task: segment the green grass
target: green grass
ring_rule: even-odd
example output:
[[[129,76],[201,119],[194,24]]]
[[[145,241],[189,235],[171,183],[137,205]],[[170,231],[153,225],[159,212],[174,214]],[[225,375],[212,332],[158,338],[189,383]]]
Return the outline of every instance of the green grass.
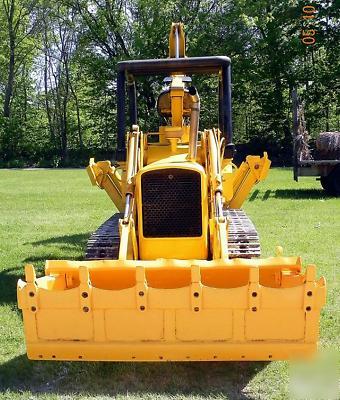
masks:
[[[285,362],[259,363],[99,363],[31,362],[26,359],[21,315],[16,306],[16,280],[22,276],[24,263],[32,262],[42,271],[45,259],[81,259],[86,241],[91,231],[113,213],[114,207],[104,192],[92,188],[84,170],[0,170],[0,399],[72,399],[76,398],[177,399],[288,399],[289,364]],[[319,275],[326,275],[329,290],[327,307],[322,311],[321,326],[321,348],[337,348],[340,343],[339,338],[338,267],[340,256],[340,201],[326,196],[314,179],[304,179],[298,184],[293,182],[291,170],[273,169],[267,181],[257,186],[244,207],[255,223],[260,233],[263,256],[274,255],[275,246],[282,245],[286,255],[302,255],[304,263],[316,263]]]

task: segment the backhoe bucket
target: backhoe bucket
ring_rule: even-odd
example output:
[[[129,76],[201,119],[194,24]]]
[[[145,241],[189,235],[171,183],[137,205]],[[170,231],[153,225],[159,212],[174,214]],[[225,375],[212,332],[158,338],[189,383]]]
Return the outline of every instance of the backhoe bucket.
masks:
[[[288,359],[308,356],[315,352],[318,334],[320,308],[325,304],[325,278],[315,279],[315,266],[308,266],[302,273],[300,259],[296,257],[274,257],[265,259],[240,259],[211,261],[189,260],[122,261],[118,260],[90,261],[47,261],[44,277],[36,278],[33,265],[26,265],[26,282],[19,280],[18,285],[18,302],[23,314],[28,357],[32,359],[57,360],[149,361],[246,360],[263,360]]]

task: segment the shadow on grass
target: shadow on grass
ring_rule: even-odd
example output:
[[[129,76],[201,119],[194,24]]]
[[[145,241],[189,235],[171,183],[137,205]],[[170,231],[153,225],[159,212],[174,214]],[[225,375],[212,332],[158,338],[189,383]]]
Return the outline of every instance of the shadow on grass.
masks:
[[[83,260],[85,255],[85,250],[87,242],[91,234],[89,231],[88,233],[84,233],[71,235],[66,235],[48,238],[49,239],[39,240],[34,242],[24,243],[34,247],[42,246],[42,255],[29,256],[22,261],[23,264],[31,263],[33,264],[44,265],[47,259],[51,260],[55,259],[74,260]]]
[[[262,198],[262,201],[266,201],[267,200],[271,197],[272,193],[272,191],[270,190],[266,190]]]
[[[30,361],[23,355],[15,358],[0,366],[0,393],[7,391],[16,393],[22,391],[30,391],[34,393],[68,394],[113,396],[131,394],[138,398],[144,395],[193,395],[210,396],[223,395],[229,399],[245,400],[250,398],[243,391],[251,379],[266,366],[266,362],[205,362],[139,363],[109,363],[97,362],[93,363],[83,362],[52,362]]]
[[[248,201],[251,202],[255,201],[256,200],[260,200],[264,201],[268,200],[268,198],[272,197],[273,191],[271,190],[266,190],[264,194],[261,196],[260,190],[256,189],[250,196]]]
[[[271,198],[288,199],[328,199],[332,197],[326,193],[323,189],[305,189],[301,188],[299,189],[288,189],[266,190],[263,194],[258,190],[256,189],[249,198],[249,202],[252,202],[256,200],[260,200],[265,201]]]
[[[257,196],[258,196],[260,191],[257,189],[255,190],[254,191],[249,198],[249,200],[247,201],[251,202],[255,200],[256,200]]]
[[[262,193],[259,191],[261,190],[256,189],[251,195],[249,198],[249,202],[252,202],[256,200],[266,201],[267,200],[271,197],[273,197],[274,193],[272,190],[266,190],[262,196]]]
[[[251,195],[249,198],[249,202],[252,202],[256,200],[266,201],[267,200],[271,197],[273,197],[274,193],[273,191],[269,189],[265,191],[263,195],[262,194],[260,191],[261,190],[256,189]]]
[[[43,273],[45,261],[48,259],[59,259],[80,260],[84,259],[86,243],[91,233],[81,233],[83,234],[66,235],[50,238],[29,243],[25,243],[34,246],[46,246],[41,252],[37,251],[36,255],[31,255],[21,260],[18,267],[10,268],[0,271],[0,304],[11,303],[16,303],[16,287],[18,279],[24,279],[24,268],[25,264],[32,264],[36,267],[37,275],[41,276]]]
[[[12,269],[8,269],[0,271],[0,305],[5,304],[10,304],[16,302],[16,288],[18,279],[24,277],[24,270],[20,268],[16,268]]]
[[[34,246],[53,246],[57,248],[63,249],[73,247],[80,248],[85,248],[87,241],[92,233],[90,232],[86,233],[76,234],[70,235],[66,235],[48,238],[49,239],[39,240],[34,242],[26,243]]]
[[[275,190],[275,196],[276,198],[287,199],[325,199],[332,198],[331,196],[327,195],[327,193],[322,189],[305,189],[301,188],[299,189],[279,189]]]
[[[41,261],[45,262],[45,258],[27,258],[22,263],[22,267],[18,267],[4,270],[0,271],[0,305],[7,304],[16,304],[17,302],[16,289],[17,291],[17,282],[19,278],[25,280],[24,265],[30,263],[37,261]],[[37,267],[36,270],[38,276],[41,276],[43,273],[43,267]]]

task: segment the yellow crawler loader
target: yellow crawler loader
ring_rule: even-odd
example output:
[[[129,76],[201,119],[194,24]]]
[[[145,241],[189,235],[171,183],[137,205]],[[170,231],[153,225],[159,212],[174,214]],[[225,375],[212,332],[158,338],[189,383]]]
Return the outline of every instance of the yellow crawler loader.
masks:
[[[315,265],[302,268],[300,257],[283,257],[281,248],[277,248],[275,257],[260,258],[259,240],[255,227],[241,208],[253,185],[266,178],[270,165],[269,157],[248,156],[238,169],[233,163],[231,104],[231,60],[226,56],[186,58],[183,25],[171,24],[169,58],[118,62],[117,95],[117,145],[116,164],[91,159],[87,171],[93,184],[106,191],[118,211],[89,238],[85,261],[47,260],[44,276],[37,279],[33,265],[25,265],[26,280],[18,282],[18,303],[23,315],[28,358],[38,360],[126,361],[269,360],[287,359],[309,356],[315,352],[318,338],[320,309],[325,303],[325,280],[316,278]],[[164,87],[158,98],[157,107],[162,123],[157,132],[143,132],[138,125],[136,87],[138,76],[164,76]],[[200,100],[197,89],[191,84],[191,74],[212,74],[217,77],[219,98],[219,128],[199,131]],[[125,98],[129,103],[129,131],[126,133]]]

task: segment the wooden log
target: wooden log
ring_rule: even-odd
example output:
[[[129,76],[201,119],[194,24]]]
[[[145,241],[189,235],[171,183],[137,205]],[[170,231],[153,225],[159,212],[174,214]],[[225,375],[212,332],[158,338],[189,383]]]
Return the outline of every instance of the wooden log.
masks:
[[[333,132],[321,132],[316,140],[316,147],[319,159],[340,159],[340,132],[335,131]]]

